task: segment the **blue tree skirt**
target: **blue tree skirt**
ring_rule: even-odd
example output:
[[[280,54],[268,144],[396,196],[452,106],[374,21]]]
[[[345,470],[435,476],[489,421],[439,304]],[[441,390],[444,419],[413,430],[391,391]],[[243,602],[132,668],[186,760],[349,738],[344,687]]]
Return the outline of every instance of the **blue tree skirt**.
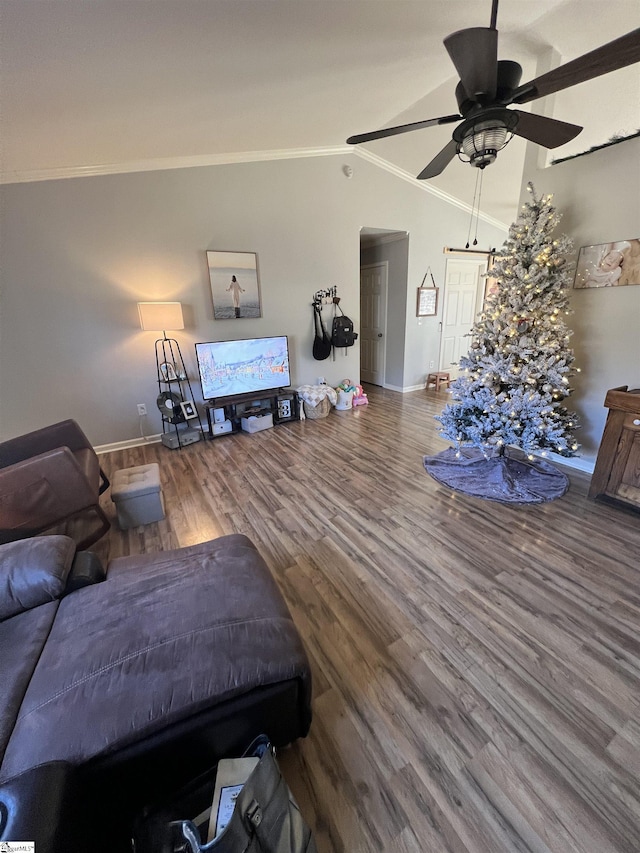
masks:
[[[472,496],[505,503],[517,503],[522,504],[547,502],[562,496],[569,489],[569,478],[550,463],[542,459],[527,460],[519,451],[509,451],[510,455],[485,457],[478,448],[461,448],[459,458],[454,448],[450,448],[436,455],[423,457],[424,467],[435,480],[455,490]]]

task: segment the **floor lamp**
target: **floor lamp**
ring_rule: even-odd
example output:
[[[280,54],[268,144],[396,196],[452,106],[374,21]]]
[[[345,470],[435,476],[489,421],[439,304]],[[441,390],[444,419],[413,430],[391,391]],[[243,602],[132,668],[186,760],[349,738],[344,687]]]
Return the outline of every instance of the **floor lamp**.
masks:
[[[162,331],[163,337],[155,340],[155,352],[158,388],[158,396],[157,403],[163,419],[163,434],[167,423],[175,427],[178,448],[184,443],[177,425],[197,416],[202,433],[202,423],[196,407],[190,382],[187,376],[186,370],[179,344],[175,338],[167,337],[167,331],[175,331],[184,329],[184,321],[181,302],[138,302],[138,308],[141,328],[145,331]],[[182,389],[183,382],[188,387],[189,397],[186,401]],[[170,389],[175,383],[178,395]]]

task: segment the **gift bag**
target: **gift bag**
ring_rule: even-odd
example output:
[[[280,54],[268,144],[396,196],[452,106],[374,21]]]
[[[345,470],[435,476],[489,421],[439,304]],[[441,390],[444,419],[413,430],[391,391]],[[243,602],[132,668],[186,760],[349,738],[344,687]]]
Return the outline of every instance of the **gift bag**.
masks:
[[[176,820],[176,809],[189,807],[188,802],[202,804],[203,794],[211,801],[215,773],[204,780],[192,783],[186,795],[178,796],[174,806],[148,811],[136,822],[133,835],[133,850],[137,853],[233,853],[317,853],[315,841],[286,782],[281,774],[273,751],[266,737],[261,735],[245,752],[245,756],[258,755],[259,759],[237,797],[231,818],[222,833],[210,841],[206,841],[207,820],[199,825],[187,815]]]

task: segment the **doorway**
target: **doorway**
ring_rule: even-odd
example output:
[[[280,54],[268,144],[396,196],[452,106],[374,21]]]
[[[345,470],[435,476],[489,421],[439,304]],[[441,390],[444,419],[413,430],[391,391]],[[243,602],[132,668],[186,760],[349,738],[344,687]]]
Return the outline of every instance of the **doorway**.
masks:
[[[398,389],[403,387],[406,332],[407,291],[409,238],[408,232],[368,227],[362,227],[360,234],[360,372],[362,381],[388,388]]]
[[[360,266],[360,366],[361,380],[368,383],[383,386],[385,379],[388,272],[388,261],[383,261],[378,263]]]
[[[487,268],[487,260],[478,258],[468,259],[449,258],[446,265],[443,314],[439,358],[439,370],[449,372],[451,379],[456,378],[459,372],[458,364],[461,356],[466,355],[469,349],[469,334],[483,303],[485,281],[483,276]]]

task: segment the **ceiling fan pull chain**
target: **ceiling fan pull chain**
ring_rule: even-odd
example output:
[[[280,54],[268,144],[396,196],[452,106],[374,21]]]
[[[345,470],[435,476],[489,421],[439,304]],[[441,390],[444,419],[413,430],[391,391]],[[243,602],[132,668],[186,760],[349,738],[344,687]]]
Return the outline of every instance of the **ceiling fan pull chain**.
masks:
[[[465,247],[467,250],[470,246],[470,237],[473,223],[473,219],[478,189],[478,184],[479,176],[477,171],[476,173],[476,180],[470,220],[467,241]]]
[[[477,238],[479,219],[479,215],[481,203],[481,199],[483,182],[483,178],[484,170],[482,169],[478,171],[480,171],[480,184],[478,196],[478,202],[476,212],[476,224],[475,235],[473,245],[476,246],[478,242]]]

